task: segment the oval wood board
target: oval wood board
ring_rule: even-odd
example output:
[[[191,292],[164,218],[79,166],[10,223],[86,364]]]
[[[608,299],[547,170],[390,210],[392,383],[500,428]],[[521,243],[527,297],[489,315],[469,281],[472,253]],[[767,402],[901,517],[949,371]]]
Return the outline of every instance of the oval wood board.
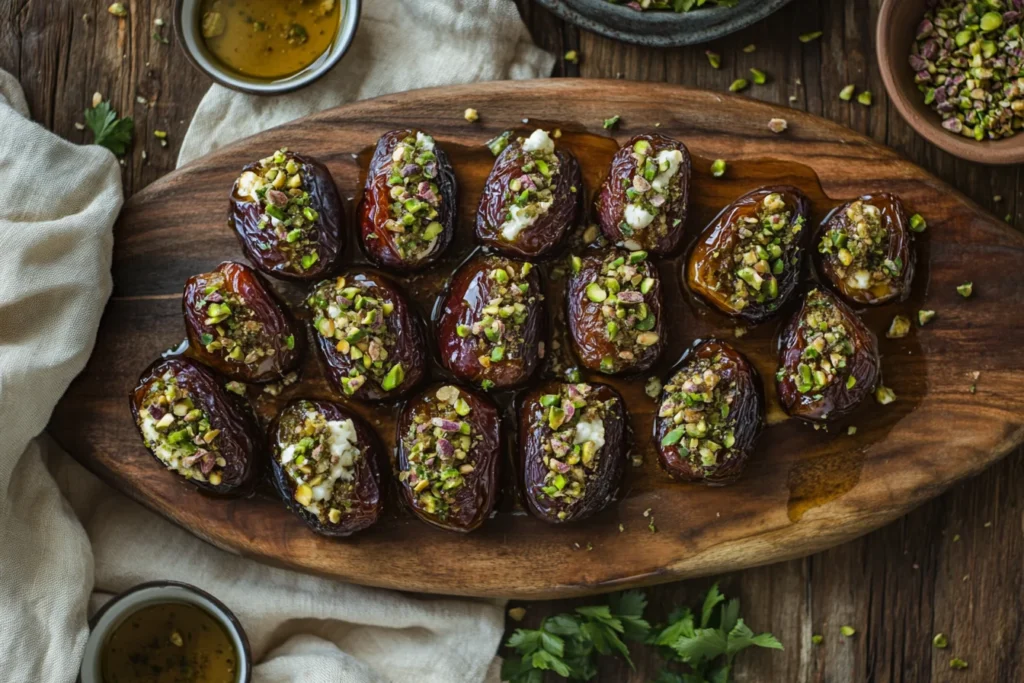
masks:
[[[583,594],[725,571],[809,554],[876,528],[1000,458],[1024,438],[1024,357],[1016,347],[1024,312],[1024,238],[957,192],[884,147],[831,122],[744,98],[662,85],[613,81],[546,80],[484,84],[404,93],[341,107],[240,141],[162,178],[128,201],[115,230],[114,287],[90,362],[55,411],[50,432],[79,460],[117,488],[219,547],[269,562],[363,584],[434,593],[541,598]],[[434,530],[401,510],[392,496],[387,515],[376,527],[345,541],[319,539],[266,491],[246,500],[225,501],[203,496],[158,465],[144,450],[128,412],[127,395],[145,365],[184,337],[179,294],[186,278],[228,259],[244,260],[225,219],[229,187],[241,166],[282,146],[314,154],[327,163],[353,216],[369,151],[379,135],[392,128],[419,126],[433,133],[452,155],[460,186],[460,235],[449,260],[435,274],[405,281],[425,314],[442,279],[469,250],[476,202],[492,159],[481,143],[507,128],[558,127],[583,166],[589,198],[617,144],[638,132],[656,130],[683,140],[694,155],[694,207],[686,228],[691,241],[722,207],[747,190],[772,182],[797,184],[812,197],[814,224],[838,201],[881,189],[901,194],[910,209],[925,214],[930,227],[917,241],[921,265],[910,301],[866,312],[863,318],[880,338],[885,380],[900,398],[890,406],[867,405],[828,433],[784,420],[777,407],[742,480],[724,489],[673,483],[658,468],[649,439],[653,402],[643,395],[643,379],[615,383],[626,394],[641,465],[630,470],[619,500],[593,519],[578,526],[552,527],[512,509],[514,496],[507,494],[501,511],[474,534],[460,535]],[[680,289],[677,259],[660,264],[672,319],[671,343],[658,370],[663,373],[695,337],[724,335],[752,358],[765,380],[773,407],[773,322],[734,340],[734,323],[698,304]],[[913,316],[920,307],[938,311],[935,321],[902,340],[886,340],[883,333],[896,312]],[[264,417],[290,395],[324,395],[326,388],[315,363],[308,363],[304,380],[277,398],[258,401]],[[372,418],[389,448],[394,444],[392,414]],[[715,180],[707,172],[711,158],[729,160],[727,177]],[[787,117],[790,129],[780,136],[767,131],[772,116]],[[954,287],[972,279],[975,296],[964,301]],[[469,125],[462,117],[466,106],[479,109],[482,121]],[[623,119],[615,131],[604,131],[601,120],[618,113]],[[350,225],[347,251],[361,259]],[[285,292],[295,301],[302,290]]]

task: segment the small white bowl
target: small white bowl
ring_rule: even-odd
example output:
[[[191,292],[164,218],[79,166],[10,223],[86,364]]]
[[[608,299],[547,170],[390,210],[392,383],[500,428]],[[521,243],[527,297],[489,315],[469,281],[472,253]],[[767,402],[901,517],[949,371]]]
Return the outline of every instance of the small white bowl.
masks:
[[[181,603],[195,605],[209,614],[222,626],[229,637],[238,656],[238,668],[235,683],[250,683],[252,666],[250,646],[243,629],[233,613],[222,603],[211,595],[193,586],[178,582],[163,581],[141,584],[112,599],[103,606],[90,621],[91,632],[86,645],[79,676],[78,683],[103,683],[101,660],[103,646],[111,632],[133,614],[143,608],[154,604]]]
[[[289,77],[271,82],[248,78],[230,70],[219,62],[206,48],[201,33],[200,0],[176,0],[174,11],[174,27],[178,42],[190,62],[220,85],[250,94],[271,95],[290,92],[311,84],[333,68],[348,50],[353,40],[359,23],[362,0],[339,0],[339,9],[342,13],[337,37],[327,54],[315,68],[303,70]]]

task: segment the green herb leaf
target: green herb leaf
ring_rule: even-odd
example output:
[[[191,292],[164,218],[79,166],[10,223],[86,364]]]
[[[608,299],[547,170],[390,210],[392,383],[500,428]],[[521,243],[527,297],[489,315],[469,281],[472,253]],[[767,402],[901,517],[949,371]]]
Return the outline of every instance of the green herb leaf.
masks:
[[[116,111],[111,108],[109,101],[104,101],[95,107],[85,110],[85,123],[94,135],[93,143],[105,147],[118,156],[123,156],[131,143],[134,124],[131,117],[119,119]]]

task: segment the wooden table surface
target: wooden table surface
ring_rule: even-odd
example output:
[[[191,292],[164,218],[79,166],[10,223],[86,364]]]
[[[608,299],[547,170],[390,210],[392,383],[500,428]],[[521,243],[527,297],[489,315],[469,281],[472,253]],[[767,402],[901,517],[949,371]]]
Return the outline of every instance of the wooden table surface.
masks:
[[[978,681],[988,683],[1024,682],[1024,458],[1020,449],[983,474],[952,489],[898,521],[863,538],[807,558],[719,577],[725,593],[743,599],[743,615],[755,631],[772,630],[786,646],[786,651],[742,654],[734,678],[742,683]],[[891,146],[1020,228],[1024,223],[1024,182],[1017,167],[989,168],[960,161],[929,146],[907,126],[887,100],[876,65],[873,38],[879,0],[797,0],[767,20],[712,45],[659,51],[616,43],[565,24],[527,0],[516,0],[537,43],[560,56],[572,48],[581,55],[578,66],[559,60],[553,75],[663,81],[722,91],[753,67],[767,72],[770,82],[747,91],[748,96],[805,110],[838,121]],[[155,18],[165,19],[164,35],[170,37],[171,0],[132,1],[130,19],[120,22],[106,13],[107,0],[0,0],[0,65],[22,81],[34,119],[72,141],[85,142],[88,135],[75,127],[96,90],[112,101],[117,110],[136,119],[136,141],[123,166],[126,193],[134,192],[171,170],[189,119],[210,82],[190,66],[178,48],[152,39]],[[711,577],[648,589],[650,619],[661,620],[674,604],[695,602],[711,583]],[[650,650],[634,647],[637,672],[609,658],[601,668],[600,682],[634,682],[653,680],[662,664]],[[593,600],[526,604],[525,626],[535,627],[543,617]],[[875,94],[872,107],[839,101],[838,91],[850,82]],[[703,54],[708,47],[722,55],[722,69],[712,70]],[[937,631],[949,635],[950,649],[934,650],[930,641]],[[816,29],[825,32],[820,40],[804,45],[796,37]],[[953,655],[969,662],[967,671],[951,671],[948,662]],[[161,148],[151,131],[168,130],[169,147]],[[841,625],[855,626],[857,634],[848,640],[839,633]],[[810,643],[814,633],[825,635],[821,646]],[[752,43],[757,50],[746,54],[742,48]]]

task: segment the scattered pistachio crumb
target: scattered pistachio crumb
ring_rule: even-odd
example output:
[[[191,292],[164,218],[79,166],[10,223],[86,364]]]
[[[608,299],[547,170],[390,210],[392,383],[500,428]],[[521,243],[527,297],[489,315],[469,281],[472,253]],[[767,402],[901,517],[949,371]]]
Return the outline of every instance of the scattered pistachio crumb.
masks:
[[[910,219],[910,229],[914,232],[920,233],[925,231],[927,227],[927,224],[924,218],[919,214],[914,214]]]
[[[906,337],[911,328],[911,323],[910,319],[903,315],[896,315],[893,319],[889,328],[886,334],[886,338],[896,339]]]
[[[994,195],[992,199],[994,203],[995,202],[997,203],[1001,201],[1002,201],[1003,197],[1000,195]]]
[[[652,399],[658,397],[662,390],[662,383],[659,377],[655,376],[651,376],[647,381],[645,385],[645,394]]]
[[[818,30],[800,35],[798,40],[802,43],[808,43],[818,39],[823,35],[822,31]]]
[[[92,100],[92,107],[95,108],[99,106],[103,101],[103,97],[101,93],[97,91],[93,93]]]
[[[932,638],[932,643],[935,648],[941,649],[945,649],[948,645],[948,640],[946,636],[942,633],[938,633]]]
[[[843,101],[850,101],[853,97],[855,90],[855,84],[848,84],[841,89],[839,94],[839,98]]]
[[[464,118],[466,121],[471,123],[479,120],[479,115],[478,111],[474,108],[466,108],[464,112]]]
[[[558,128],[557,128],[552,131],[552,138],[556,139],[560,139],[562,136],[562,131]]]
[[[85,130],[85,126],[83,123],[79,122],[75,122],[74,125],[75,129],[81,131]]]
[[[620,533],[624,532],[624,524],[620,523],[618,526],[619,531]]]
[[[969,664],[964,660],[957,657],[955,657],[950,660],[950,669],[960,670],[967,669]]]
[[[952,540],[955,543],[960,541],[961,537],[959,534],[955,534]]]
[[[771,118],[768,124],[768,129],[774,133],[781,133],[788,129],[788,123],[786,119],[778,118]]]
[[[110,14],[120,18],[125,18],[128,14],[128,10],[125,4],[121,2],[116,2],[108,6],[108,11]]]
[[[820,645],[823,641],[824,639],[822,635],[818,634],[814,634],[813,636],[812,634],[811,642],[815,645]]]
[[[766,74],[762,71],[756,68],[752,68],[749,70],[751,74],[753,82],[758,85],[762,85],[766,83],[767,78]]]
[[[857,101],[861,104],[865,106],[870,106],[872,103],[872,95],[871,91],[862,91],[857,97]]]
[[[719,54],[714,52],[710,50],[706,50],[705,54],[709,63],[711,67],[715,69],[719,69],[721,65],[721,58]]]
[[[657,528],[655,524],[655,520],[654,516],[651,516],[648,528],[652,534],[657,532]]]
[[[986,521],[983,526],[986,528],[988,528],[992,526],[992,522],[990,521]]]
[[[790,94],[788,99],[790,103],[794,103],[798,101],[798,96],[794,94]]]
[[[508,616],[515,621],[522,621],[526,614],[527,610],[523,607],[515,607],[508,610]]]
[[[165,25],[165,21],[162,18],[158,17],[154,20],[154,25],[158,27],[161,27]]]
[[[749,44],[742,48],[742,49],[744,53],[751,53],[755,52],[757,48],[756,44]]]
[[[574,50],[570,50],[565,53],[564,57],[565,61],[575,64],[579,64],[579,56],[578,51]]]
[[[890,388],[886,387],[883,385],[879,385],[875,392],[876,401],[881,405],[886,405],[890,404],[896,400],[896,393]]]
[[[840,630],[843,636],[848,638],[853,636],[856,634],[856,630],[851,626],[847,625],[843,625]]]
[[[740,78],[733,81],[733,83],[729,87],[729,92],[739,92],[747,88],[749,84],[747,80],[742,78]]]
[[[737,339],[741,338],[747,334],[749,330],[745,327],[740,326],[734,329],[734,335]]]
[[[857,432],[857,427],[852,425],[848,427],[847,431],[847,435],[852,436],[856,434]]]
[[[159,139],[166,139],[167,137],[167,132],[162,130],[154,130],[154,136]]]
[[[618,125],[621,119],[620,115],[615,115],[610,118],[604,120],[603,125],[604,129],[610,130],[615,129]]]
[[[647,508],[643,513],[643,515],[645,518],[650,516],[651,512],[652,512],[652,508]]]
[[[585,548],[588,552],[593,550],[594,548],[593,543],[588,541],[586,544]]]
[[[968,281],[956,287],[956,292],[962,296],[962,297],[967,298],[971,296],[973,292],[973,282]]]
[[[713,177],[718,178],[723,177],[726,171],[727,165],[725,159],[717,159],[713,161],[711,166],[711,170]]]
[[[245,396],[246,392],[245,385],[240,382],[236,381],[230,381],[225,384],[225,389],[231,392],[241,396]]]
[[[919,310],[917,316],[919,326],[924,326],[930,322],[935,318],[936,314],[935,310]]]
[[[1013,219],[1012,214],[1007,213],[1004,217],[1004,221],[1007,223],[1012,223]]]

